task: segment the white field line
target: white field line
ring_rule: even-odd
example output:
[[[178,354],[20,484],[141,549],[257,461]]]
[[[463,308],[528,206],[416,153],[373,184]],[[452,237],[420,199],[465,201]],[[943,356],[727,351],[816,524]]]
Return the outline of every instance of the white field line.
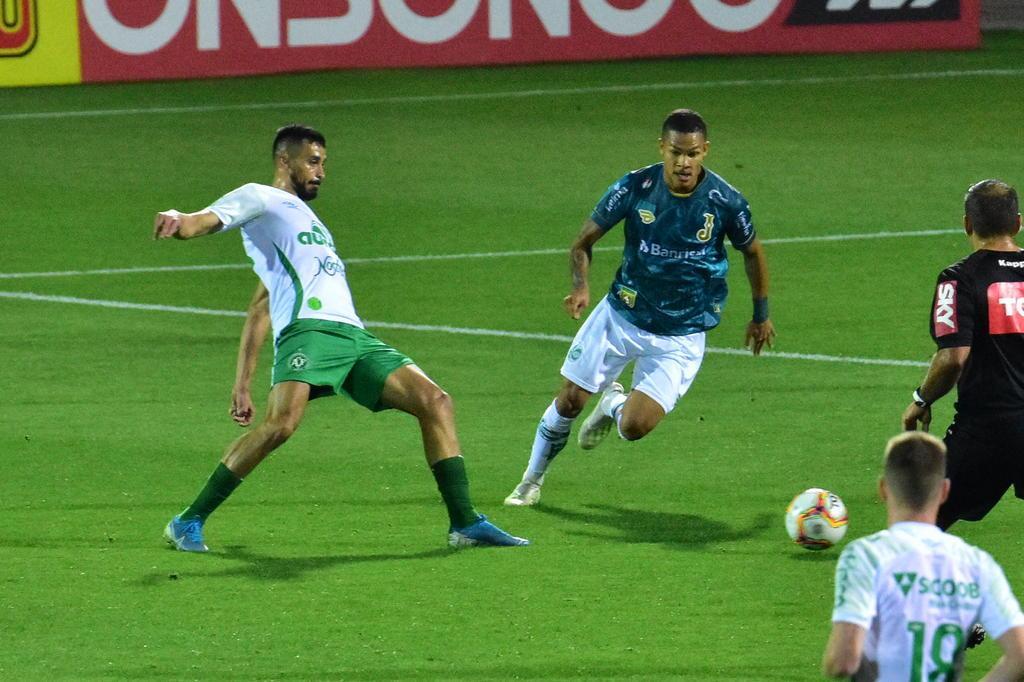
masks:
[[[245,263],[226,264],[137,267],[79,270],[0,273],[0,279],[48,278],[74,276],[108,275],[219,270],[250,269],[252,264]],[[551,255],[568,254],[568,247],[543,249],[469,253],[386,256],[342,259],[346,265],[406,262],[416,262]],[[825,242],[942,235],[963,232],[958,229],[938,229],[903,232],[887,231],[869,233],[841,234],[762,239],[763,244],[779,244]],[[595,247],[594,251],[620,251],[620,246]]]
[[[31,120],[76,117],[128,116],[162,114],[182,114],[239,111],[337,108],[366,106],[505,99],[642,92],[737,87],[774,87],[788,85],[814,85],[982,77],[1011,77],[1024,76],[1024,69],[974,69],[840,76],[813,76],[789,78],[733,79],[594,86],[571,88],[544,88],[523,90],[338,99],[260,102],[202,105],[28,112],[0,114],[0,120]]]
[[[245,317],[245,311],[220,310],[191,307],[136,303],[119,301],[90,299],[76,297],[34,294],[29,292],[18,292],[0,291],[0,298],[40,302],[69,304],[121,309],[229,317]],[[375,321],[366,321],[366,325],[371,328],[406,330],[460,335],[496,337],[529,340],[556,341],[562,343],[572,342],[573,336],[564,335],[436,325],[428,325]],[[763,357],[772,358],[850,364],[907,367],[927,367],[928,363],[919,361],[781,352],[766,352]],[[743,349],[706,347],[707,353],[749,356],[749,351]]]

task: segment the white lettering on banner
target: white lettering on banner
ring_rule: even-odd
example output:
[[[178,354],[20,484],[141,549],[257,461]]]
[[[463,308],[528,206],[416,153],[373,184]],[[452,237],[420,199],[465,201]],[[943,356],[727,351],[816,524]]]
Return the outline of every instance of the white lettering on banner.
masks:
[[[142,27],[132,27],[122,24],[110,11],[107,0],[83,0],[82,5],[86,20],[98,37],[111,48],[121,53],[136,55],[147,54],[163,48],[179,33],[189,13],[190,0],[168,0],[159,17],[149,25]]]
[[[425,17],[416,13],[408,7],[405,0],[380,0],[380,6],[383,13],[396,31],[405,37],[415,42],[429,44],[441,43],[449,40],[464,30],[479,7],[480,0],[455,0],[450,8],[441,14],[431,17]]]
[[[673,0],[646,0],[643,5],[632,9],[620,9],[610,5],[607,0],[581,0],[581,5],[584,11],[594,24],[609,34],[621,36],[633,36],[647,32],[662,20],[672,5]]]
[[[882,10],[893,9],[900,9],[907,5],[914,9],[925,8],[930,7],[938,2],[938,0],[869,0],[868,5],[870,9]],[[828,0],[826,7],[826,11],[847,11],[852,9],[865,0]]]
[[[280,47],[280,6],[278,2],[266,2],[262,0],[231,0],[257,45],[262,48]],[[197,0],[197,49],[202,50],[220,50],[220,8],[221,0]]]
[[[348,0],[348,13],[340,16],[316,18],[301,18],[289,19],[287,23],[287,38],[289,46],[318,46],[347,45],[358,41],[366,34],[372,22],[373,16],[373,0]]]
[[[570,6],[568,0],[561,2],[549,0],[529,0],[534,12],[540,20],[549,37],[570,37]],[[511,0],[490,0],[489,9],[489,35],[492,40],[512,39],[511,10]]]
[[[743,32],[748,31],[761,25],[773,14],[780,4],[782,0],[750,0],[744,5],[730,5],[721,0],[691,0],[692,5],[701,17],[711,25],[720,30],[728,32]]]
[[[409,0],[347,0],[345,13],[337,16],[286,18],[286,45],[293,47],[346,45],[358,42],[367,34],[375,17],[374,7],[379,7],[385,20],[406,39],[423,44],[435,44],[449,41],[464,31],[483,6],[488,10],[488,36],[493,40],[512,39],[512,0],[451,0],[448,9],[436,16],[424,16],[409,7]],[[646,33],[663,21],[674,5],[687,0],[646,0],[631,9],[616,8],[609,0],[528,0],[529,5],[550,38],[571,37],[571,2],[578,2],[584,13],[597,28],[610,35],[629,37]],[[189,0],[166,0],[161,14],[150,25],[139,27],[127,26],[116,18],[110,8],[111,0],[82,0],[85,17],[96,36],[111,49],[125,54],[144,55],[161,50],[181,32],[193,3]],[[259,48],[279,48],[282,43],[281,31],[282,17],[281,0],[196,0],[196,47],[202,51],[222,50],[222,3],[232,4]],[[743,32],[761,26],[775,11],[783,0],[749,0],[743,5],[728,4],[725,0],[689,0],[696,11],[708,24],[722,31]],[[914,0],[914,6],[931,0]],[[846,3],[858,0],[831,0]]]

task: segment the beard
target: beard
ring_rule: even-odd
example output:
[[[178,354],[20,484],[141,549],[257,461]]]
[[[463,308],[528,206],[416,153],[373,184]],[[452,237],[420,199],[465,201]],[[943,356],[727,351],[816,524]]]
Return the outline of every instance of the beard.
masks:
[[[319,185],[310,184],[297,177],[293,174],[290,178],[293,188],[297,196],[304,201],[309,201],[316,198],[318,194]]]

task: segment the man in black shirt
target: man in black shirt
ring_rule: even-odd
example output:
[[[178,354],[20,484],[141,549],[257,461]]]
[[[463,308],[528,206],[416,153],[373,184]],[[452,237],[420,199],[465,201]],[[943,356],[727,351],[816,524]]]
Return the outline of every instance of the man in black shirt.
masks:
[[[931,334],[938,347],[923,382],[901,417],[906,430],[915,430],[919,422],[926,431],[931,423],[931,404],[957,386],[956,413],[944,439],[948,448],[947,475],[951,482],[950,498],[940,507],[937,525],[945,530],[958,520],[981,521],[1012,484],[1018,498],[1024,498],[1024,253],[1013,240],[1021,227],[1018,196],[1014,188],[999,180],[986,180],[971,186],[966,195],[964,226],[974,252],[939,274],[931,315]]]

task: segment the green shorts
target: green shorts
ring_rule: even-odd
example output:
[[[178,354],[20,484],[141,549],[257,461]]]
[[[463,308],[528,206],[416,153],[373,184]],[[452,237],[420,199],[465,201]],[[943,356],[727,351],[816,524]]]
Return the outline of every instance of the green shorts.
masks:
[[[387,377],[396,369],[414,363],[411,359],[378,339],[367,331],[352,325],[319,319],[299,319],[288,325],[281,333],[275,344],[275,358],[272,373],[272,385],[285,381],[297,381],[311,385],[311,399],[338,394],[346,394],[356,402],[373,411],[386,409],[379,401]]]

